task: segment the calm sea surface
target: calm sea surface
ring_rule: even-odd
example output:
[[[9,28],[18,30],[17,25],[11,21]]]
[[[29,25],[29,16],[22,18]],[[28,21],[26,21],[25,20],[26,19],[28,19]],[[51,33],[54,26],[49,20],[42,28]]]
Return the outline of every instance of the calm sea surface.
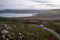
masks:
[[[33,16],[33,13],[19,13],[21,14],[17,13],[0,13],[0,17],[28,17]]]

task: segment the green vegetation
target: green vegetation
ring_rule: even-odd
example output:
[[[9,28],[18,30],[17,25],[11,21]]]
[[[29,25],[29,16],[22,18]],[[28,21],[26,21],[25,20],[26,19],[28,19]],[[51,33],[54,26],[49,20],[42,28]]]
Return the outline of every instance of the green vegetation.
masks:
[[[7,34],[10,35],[11,38],[13,38],[13,40],[21,40],[19,38],[19,34],[18,36],[19,32],[23,34],[21,35],[24,35],[25,40],[47,40],[47,39],[51,34],[53,36],[50,32],[44,30],[38,27],[40,24],[43,24],[47,27],[56,31],[59,31],[60,29],[60,24],[59,26],[60,22],[59,20],[59,22],[55,21],[40,21],[36,24],[37,23],[33,24],[35,23],[27,23],[29,22],[25,23],[26,21],[22,19],[10,18],[0,18],[0,31],[2,29],[1,26],[4,27],[2,25],[6,24],[12,28],[10,29],[3,28],[3,29],[8,30],[9,33]],[[56,37],[54,37],[54,38],[55,38]]]

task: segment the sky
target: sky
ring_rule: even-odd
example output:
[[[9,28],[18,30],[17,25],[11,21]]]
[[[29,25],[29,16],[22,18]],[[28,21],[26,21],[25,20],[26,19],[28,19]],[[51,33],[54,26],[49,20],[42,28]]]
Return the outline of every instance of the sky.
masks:
[[[23,9],[34,9],[38,10],[51,9],[60,9],[60,0],[0,0],[0,10],[7,9],[20,9],[18,10]]]

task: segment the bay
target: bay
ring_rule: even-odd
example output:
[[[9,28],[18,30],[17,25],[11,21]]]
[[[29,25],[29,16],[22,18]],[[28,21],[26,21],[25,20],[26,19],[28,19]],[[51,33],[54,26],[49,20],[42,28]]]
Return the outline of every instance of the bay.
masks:
[[[0,13],[0,17],[28,17],[33,16],[33,13],[19,13],[21,14],[17,13]]]

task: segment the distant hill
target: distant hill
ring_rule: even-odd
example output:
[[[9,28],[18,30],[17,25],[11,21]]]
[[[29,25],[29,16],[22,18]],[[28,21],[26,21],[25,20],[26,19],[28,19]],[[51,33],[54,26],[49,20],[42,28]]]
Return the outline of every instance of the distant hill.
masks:
[[[60,17],[60,9],[51,9],[53,10],[48,10],[40,12],[35,16],[42,17]]]
[[[4,10],[0,10],[0,13],[36,13],[40,11],[38,10],[15,10],[11,9],[8,9]]]

